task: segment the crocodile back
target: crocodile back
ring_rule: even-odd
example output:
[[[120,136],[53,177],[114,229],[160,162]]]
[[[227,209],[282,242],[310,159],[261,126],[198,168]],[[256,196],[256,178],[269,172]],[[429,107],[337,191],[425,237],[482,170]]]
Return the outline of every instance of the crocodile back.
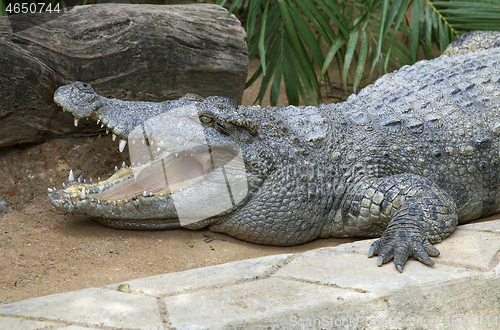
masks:
[[[459,210],[459,221],[463,222],[500,211],[499,153],[500,123],[500,47],[472,53],[442,57],[429,61],[422,61],[384,76],[344,102],[337,105],[327,106],[340,133],[341,157],[335,157],[347,171],[345,175],[351,179],[365,175],[384,176],[402,173],[414,173],[431,179],[453,197]]]

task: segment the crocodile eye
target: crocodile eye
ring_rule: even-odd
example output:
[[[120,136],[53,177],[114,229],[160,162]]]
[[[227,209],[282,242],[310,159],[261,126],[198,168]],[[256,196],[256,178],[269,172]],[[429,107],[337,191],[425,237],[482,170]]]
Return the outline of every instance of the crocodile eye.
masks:
[[[90,85],[86,83],[78,82],[76,82],[75,85],[77,88],[83,92],[88,93],[94,93],[94,91]]]
[[[204,115],[200,117],[202,122],[206,124],[210,123],[212,122],[212,118],[211,118],[207,116]]]

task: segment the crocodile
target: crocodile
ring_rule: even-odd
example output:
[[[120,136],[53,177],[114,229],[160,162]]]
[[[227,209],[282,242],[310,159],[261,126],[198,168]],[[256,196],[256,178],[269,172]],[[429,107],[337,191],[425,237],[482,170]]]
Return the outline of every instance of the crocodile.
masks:
[[[178,100],[158,103],[110,99],[97,95],[89,84],[78,82],[61,87],[55,92],[54,101],[75,116],[75,125],[79,119],[92,117],[120,138],[119,149],[141,140],[151,157],[144,163],[125,164],[106,180],[80,183],[71,176],[63,189],[49,189],[48,196],[53,205],[67,212],[87,215],[112,228],[154,230],[181,228],[195,229],[204,228],[258,244],[289,246],[327,237],[379,237],[369,248],[368,257],[377,256],[378,267],[392,260],[400,273],[409,257],[431,266],[440,252],[434,245],[452,234],[457,225],[500,212],[500,47],[424,60],[385,75],[342,103],[315,106],[282,106],[278,107],[240,106],[230,99],[189,94]],[[203,196],[190,199],[191,212],[214,211],[202,198],[215,199],[222,191],[210,191],[216,179],[215,171],[229,166],[241,156],[247,187],[242,196],[232,198],[228,208],[210,216],[199,216],[195,221],[182,223],[174,201],[174,195],[188,199],[201,190]],[[193,136],[197,126],[208,142],[202,146]],[[159,179],[169,168],[173,174],[165,180]],[[210,155],[219,154],[221,161],[215,165]],[[137,184],[136,173],[143,177],[143,184]],[[149,170],[155,162],[161,165]],[[167,121],[159,118],[168,114]]]

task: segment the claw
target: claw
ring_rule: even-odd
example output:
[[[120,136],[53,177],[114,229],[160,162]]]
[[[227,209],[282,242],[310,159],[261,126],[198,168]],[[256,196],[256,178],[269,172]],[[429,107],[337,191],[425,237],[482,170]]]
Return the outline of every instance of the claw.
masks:
[[[368,257],[372,257],[374,254],[375,249],[373,245],[374,244],[372,244],[369,249],[368,253]]]
[[[423,247],[427,254],[432,257],[436,257],[440,255],[440,254],[439,250],[435,247],[427,240],[426,239],[423,243]]]

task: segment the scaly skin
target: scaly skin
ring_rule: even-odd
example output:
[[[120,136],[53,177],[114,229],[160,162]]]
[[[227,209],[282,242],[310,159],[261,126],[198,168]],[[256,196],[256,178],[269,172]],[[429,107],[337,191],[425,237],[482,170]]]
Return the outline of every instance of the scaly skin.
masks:
[[[186,99],[167,103],[183,102],[194,109],[199,122],[212,148],[239,148],[245,164],[249,189],[245,197],[224,212],[188,226],[192,229],[206,227],[254,243],[276,245],[300,244],[321,237],[382,237],[370,247],[369,256],[378,255],[378,266],[393,259],[399,272],[409,256],[431,266],[434,262],[430,257],[440,254],[432,244],[441,241],[452,233],[459,224],[500,212],[499,160],[500,134],[500,47],[472,53],[442,57],[429,61],[422,61],[385,76],[342,103],[310,107],[294,107],[261,108],[257,106],[238,106],[224,98],[203,99],[190,95]],[[117,171],[109,180],[88,184],[71,182],[65,189],[49,193],[49,198],[54,205],[68,212],[91,215],[109,227],[135,229],[164,229],[181,227],[170,194],[151,193],[114,200],[92,200],[93,195],[129,175],[136,166]],[[81,83],[61,87],[55,94],[55,101],[78,118],[93,116],[108,124],[120,138],[127,138],[130,130],[124,128],[139,125],[160,111],[179,119],[181,130],[188,129],[174,105],[165,107],[163,103],[127,102],[103,98]],[[189,140],[162,147],[171,152],[198,153]],[[155,134],[149,135],[154,145],[164,142],[159,133],[165,131],[161,125],[152,125]],[[210,176],[183,191],[186,196],[204,187]],[[82,188],[91,193],[82,197]]]

